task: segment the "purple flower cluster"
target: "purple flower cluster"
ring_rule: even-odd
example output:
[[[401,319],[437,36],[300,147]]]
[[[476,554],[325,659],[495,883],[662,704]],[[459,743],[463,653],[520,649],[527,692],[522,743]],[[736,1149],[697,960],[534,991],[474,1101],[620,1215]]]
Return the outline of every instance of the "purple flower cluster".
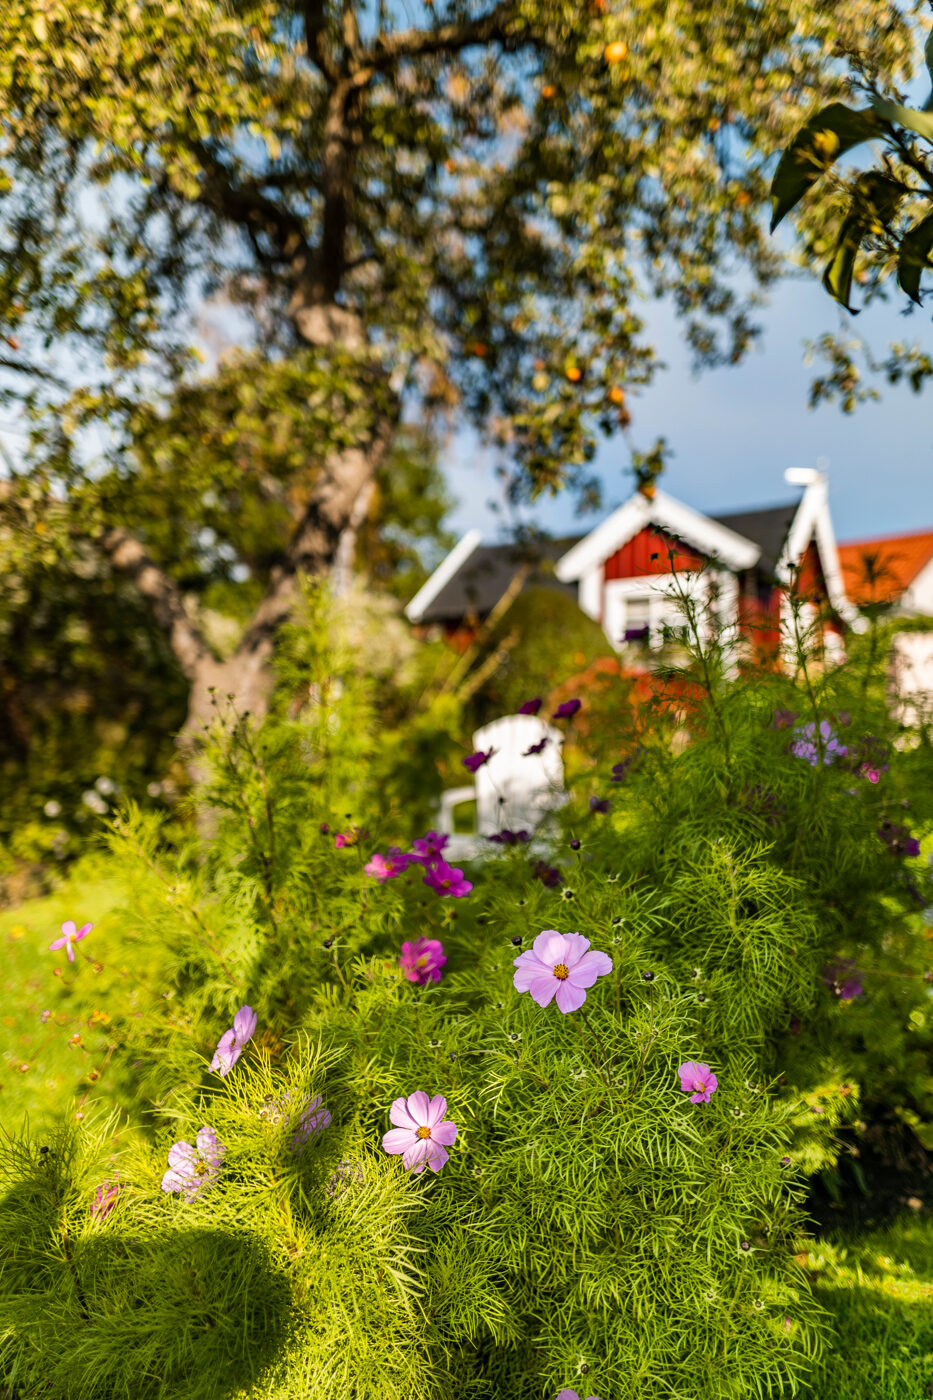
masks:
[[[462,759],[462,765],[471,773],[475,774],[479,768],[487,764],[497,751],[494,747],[490,747],[487,751],[477,751]]]
[[[431,830],[424,837],[415,839],[411,852],[403,852],[397,847],[391,847],[387,855],[376,852],[364,867],[365,873],[378,880],[381,884],[404,873],[412,866],[419,865],[425,868],[423,883],[434,891],[440,897],[462,898],[472,890],[473,886],[465,877],[462,869],[450,866],[442,859],[442,853],[449,840],[448,836]]]
[[[353,1166],[348,1160],[344,1159],[339,1162],[325,1185],[325,1194],[332,1200],[339,1200],[354,1184],[361,1185],[364,1177],[361,1168]]]
[[[540,859],[533,864],[532,874],[548,888],[553,888],[560,884],[563,878],[559,869]]]
[[[520,844],[527,844],[531,839],[530,833],[525,829],[515,831],[505,828],[485,838],[491,843],[512,846]]]
[[[589,800],[589,811],[593,814],[608,814],[611,808],[611,804],[609,798],[601,798],[596,795],[592,795]]]
[[[625,782],[629,775],[631,769],[638,761],[644,753],[644,748],[639,743],[629,755],[612,766],[610,782],[619,783]]]
[[[885,820],[876,832],[878,836],[886,846],[890,854],[897,857],[917,857],[920,853],[920,843],[918,839],[910,835],[906,827]]]
[[[821,762],[825,765],[831,764],[837,758],[841,759],[846,757],[848,753],[847,747],[838,742],[829,720],[822,720],[817,727],[812,721],[793,730],[795,739],[790,748],[790,752],[796,757],[804,759],[810,766],[815,767]]]

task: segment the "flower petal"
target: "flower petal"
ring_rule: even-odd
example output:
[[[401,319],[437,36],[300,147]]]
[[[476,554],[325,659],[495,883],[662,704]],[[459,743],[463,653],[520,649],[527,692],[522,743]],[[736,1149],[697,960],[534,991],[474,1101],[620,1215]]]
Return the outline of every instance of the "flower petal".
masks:
[[[430,1154],[427,1159],[427,1165],[434,1173],[439,1172],[449,1159],[449,1155],[444,1147],[433,1146]]]
[[[49,951],[56,951],[62,948],[67,941],[66,937],[60,937],[51,943],[49,946]]]
[[[66,938],[75,936],[76,931],[76,925],[74,920],[66,920],[61,926],[61,932]]]
[[[408,1111],[416,1123],[420,1126],[429,1126],[429,1118],[430,1100],[426,1092],[422,1090],[418,1090],[408,1097]]]
[[[403,1164],[408,1170],[422,1171],[424,1167],[427,1156],[431,1150],[430,1140],[417,1138],[414,1143],[405,1153],[403,1157]]]
[[[233,1025],[233,1031],[239,1044],[242,1045],[249,1041],[255,1032],[258,1020],[257,1015],[250,1006],[245,1005],[239,1009],[234,1018]]]
[[[590,946],[590,940],[576,932],[563,935],[566,945],[565,954],[562,960],[570,969],[583,958]]]
[[[93,923],[88,922],[79,929],[76,936],[79,940],[84,938],[93,930]]]
[[[176,1192],[185,1190],[189,1184],[190,1178],[186,1175],[171,1168],[163,1175],[161,1183],[161,1189],[165,1192]]]
[[[69,962],[74,963],[75,959],[75,956],[72,939],[67,941],[66,951]]]
[[[568,979],[559,983],[556,995],[556,1003],[559,1010],[564,1014],[571,1012],[582,1006],[586,999],[586,991],[583,986],[575,985]]]
[[[555,930],[544,930],[535,938],[532,948],[535,955],[540,961],[552,967],[558,963],[564,961],[567,954],[568,946],[564,935]]]
[[[441,1095],[434,1095],[430,1101],[425,1125],[432,1129],[444,1119],[447,1111],[447,1101],[445,1097]]]
[[[419,1125],[413,1117],[408,1108],[408,1101],[404,1096],[393,1101],[389,1113],[390,1121],[396,1126],[414,1132]]]
[[[451,1145],[456,1140],[457,1134],[457,1125],[451,1120],[445,1120],[432,1129],[431,1134],[431,1141],[439,1145],[447,1147]]]
[[[532,999],[541,1007],[548,1005],[562,985],[561,981],[551,973],[535,980],[529,988]]]
[[[197,1163],[199,1157],[194,1147],[186,1141],[180,1141],[172,1146],[169,1150],[168,1155],[169,1166],[179,1171],[191,1171]]]
[[[218,1140],[214,1128],[207,1126],[202,1126],[196,1137],[197,1148],[202,1157],[213,1165],[218,1165],[226,1149]]]
[[[394,1128],[385,1134],[382,1139],[382,1148],[391,1155],[407,1152],[419,1141],[414,1131],[406,1128]]]
[[[576,986],[587,988],[592,986],[599,976],[605,975],[612,971],[612,959],[606,954],[596,950],[591,950],[584,953],[576,964],[570,965],[568,981]]]
[[[532,951],[528,950],[512,961],[516,969],[513,978],[513,986],[520,992],[527,991],[535,980],[543,976],[553,975],[553,965],[546,964],[540,961]]]

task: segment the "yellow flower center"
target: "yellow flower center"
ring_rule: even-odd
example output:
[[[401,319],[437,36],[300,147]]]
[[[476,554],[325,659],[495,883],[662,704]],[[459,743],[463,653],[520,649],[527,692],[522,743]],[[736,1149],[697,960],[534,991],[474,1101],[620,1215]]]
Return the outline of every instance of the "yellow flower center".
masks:
[[[199,1177],[206,1175],[209,1169],[208,1163],[200,1159],[192,1168],[194,1174]]]
[[[416,1136],[421,1139],[428,1139],[430,1136],[430,1129],[425,1126],[420,1126],[417,1130]]]
[[[564,980],[569,976],[569,971],[566,965],[559,963],[553,968],[553,975],[560,980]]]
[[[695,1081],[695,1086],[694,1084],[695,1091],[701,1092],[705,1092],[706,1086],[704,1081]]]
[[[416,966],[420,967],[424,967],[427,963],[428,959],[424,954],[416,960]]]

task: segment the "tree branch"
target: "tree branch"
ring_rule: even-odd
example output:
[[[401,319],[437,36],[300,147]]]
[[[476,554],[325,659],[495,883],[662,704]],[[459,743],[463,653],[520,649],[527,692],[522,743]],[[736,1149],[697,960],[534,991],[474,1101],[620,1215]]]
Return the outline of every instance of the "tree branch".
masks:
[[[8,369],[51,383],[60,388],[65,388],[64,382],[50,372],[28,363],[5,355],[0,355],[0,368]]]
[[[203,635],[188,617],[180,591],[174,581],[156,565],[143,544],[121,527],[106,532],[102,544],[114,567],[132,579],[140,593],[150,604],[157,623],[166,634],[180,669],[189,681],[193,681],[202,663],[207,659],[213,659],[213,654]]]
[[[204,141],[192,141],[189,146],[204,171],[201,198],[205,204],[226,219],[245,228],[252,240],[263,233],[277,244],[283,258],[292,261],[301,254],[310,260],[311,254],[302,220],[290,210],[264,194],[255,183],[247,185],[235,183],[230,170],[218,159]]]
[[[309,58],[326,78],[334,84],[338,81],[340,73],[327,41],[327,33],[326,0],[305,0],[304,10],[306,45]]]
[[[505,40],[510,37],[512,20],[515,13],[513,0],[501,0],[492,10],[471,20],[442,24],[431,30],[410,29],[391,35],[380,35],[370,49],[361,55],[358,68],[351,80],[357,85],[365,85],[373,74],[392,68],[402,59],[454,53],[473,45]]]

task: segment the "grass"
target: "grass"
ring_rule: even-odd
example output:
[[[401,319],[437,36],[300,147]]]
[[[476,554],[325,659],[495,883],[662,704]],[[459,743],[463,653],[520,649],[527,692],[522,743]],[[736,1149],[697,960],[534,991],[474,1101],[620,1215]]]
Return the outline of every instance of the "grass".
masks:
[[[883,1229],[858,1237],[839,1237],[813,1243],[805,1264],[817,1299],[829,1313],[835,1335],[806,1394],[806,1400],[928,1400],[933,1393],[933,1217],[927,1212],[912,1212]]]
[[[64,1114],[82,1114],[85,1101],[106,1077],[118,1022],[143,1008],[144,986],[152,986],[152,953],[136,943],[120,938],[119,910],[126,890],[110,875],[104,858],[94,857],[81,860],[58,890],[43,898],[26,901],[13,910],[0,911],[0,991],[3,995],[0,1022],[0,1109],[6,1131],[18,1132],[25,1117],[38,1129]],[[48,949],[66,918],[93,923],[93,931],[75,947],[76,960],[70,965],[63,950],[54,954]]]

